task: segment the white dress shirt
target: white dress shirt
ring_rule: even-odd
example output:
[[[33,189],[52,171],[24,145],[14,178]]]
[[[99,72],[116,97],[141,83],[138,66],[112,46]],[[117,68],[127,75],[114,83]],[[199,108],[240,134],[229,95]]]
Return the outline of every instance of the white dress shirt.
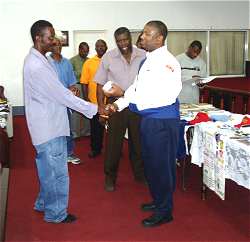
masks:
[[[131,103],[136,104],[138,110],[143,110],[162,107],[175,103],[178,96],[181,90],[182,85],[181,82],[181,69],[179,64],[175,57],[168,51],[166,45],[147,54],[147,58],[141,68],[132,85],[128,88],[123,97],[118,99],[115,103],[117,104],[120,111],[127,107]]]

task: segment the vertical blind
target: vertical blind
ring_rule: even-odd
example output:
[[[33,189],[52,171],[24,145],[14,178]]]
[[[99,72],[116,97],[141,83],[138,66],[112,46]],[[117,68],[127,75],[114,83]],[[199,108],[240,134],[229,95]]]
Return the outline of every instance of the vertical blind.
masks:
[[[170,52],[175,56],[176,56],[186,51],[186,50],[190,44],[193,40],[199,40],[202,44],[202,51],[200,55],[200,56],[206,63],[207,57],[206,49],[207,43],[207,32],[205,31],[170,31],[167,40],[167,45]]]
[[[167,39],[167,45],[170,52],[175,56],[185,52],[189,45],[193,40],[199,40],[202,44],[203,48],[200,56],[207,64],[209,72],[209,75],[244,75],[244,64],[246,59],[250,60],[250,31],[210,31],[212,30],[204,31],[181,31],[169,31]],[[133,31],[132,34],[133,43],[135,43],[140,32],[141,31]],[[246,44],[248,44],[248,50],[247,56],[245,56],[246,50]],[[248,32],[248,43],[246,42]],[[209,54],[209,64],[208,62],[208,58],[207,54]]]
[[[210,56],[210,75],[237,75],[244,74],[244,57],[245,49],[244,51],[245,43],[245,32],[237,31],[238,32],[226,31],[218,31],[214,32],[210,32],[210,46],[209,50]]]

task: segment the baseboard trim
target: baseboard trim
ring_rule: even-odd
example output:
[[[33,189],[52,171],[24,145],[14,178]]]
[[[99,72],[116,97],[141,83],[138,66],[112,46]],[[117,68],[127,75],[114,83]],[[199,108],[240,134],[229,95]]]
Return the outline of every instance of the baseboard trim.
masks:
[[[13,116],[24,115],[25,113],[25,107],[23,106],[13,106],[12,109]]]

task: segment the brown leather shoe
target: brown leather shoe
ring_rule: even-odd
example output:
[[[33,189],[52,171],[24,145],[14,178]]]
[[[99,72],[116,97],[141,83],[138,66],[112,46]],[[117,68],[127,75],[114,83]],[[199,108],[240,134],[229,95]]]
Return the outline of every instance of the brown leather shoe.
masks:
[[[114,179],[108,176],[106,176],[105,179],[105,185],[104,187],[107,192],[113,192],[115,189],[115,184]]]

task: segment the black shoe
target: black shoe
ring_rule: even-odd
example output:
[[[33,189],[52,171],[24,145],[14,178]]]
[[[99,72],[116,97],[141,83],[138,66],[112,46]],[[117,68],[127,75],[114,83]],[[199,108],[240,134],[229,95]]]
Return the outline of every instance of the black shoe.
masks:
[[[107,192],[113,192],[115,189],[115,184],[114,179],[108,176],[106,176],[105,181],[105,186],[104,187]]]
[[[144,211],[154,211],[156,207],[153,203],[149,203],[145,204],[142,204],[141,206],[141,210]]]
[[[142,221],[142,225],[145,227],[154,227],[158,226],[162,224],[171,222],[173,219],[172,215],[168,215],[162,216],[164,215],[159,215],[153,214],[153,215],[147,218]]]
[[[99,151],[90,151],[88,155],[89,158],[94,158],[102,153]]]
[[[72,215],[73,214],[68,214],[66,218],[62,221],[60,222],[63,223],[71,223],[77,220],[76,216]]]
[[[35,211],[39,213],[43,213],[44,211],[45,210],[41,210],[34,208],[34,212]]]

